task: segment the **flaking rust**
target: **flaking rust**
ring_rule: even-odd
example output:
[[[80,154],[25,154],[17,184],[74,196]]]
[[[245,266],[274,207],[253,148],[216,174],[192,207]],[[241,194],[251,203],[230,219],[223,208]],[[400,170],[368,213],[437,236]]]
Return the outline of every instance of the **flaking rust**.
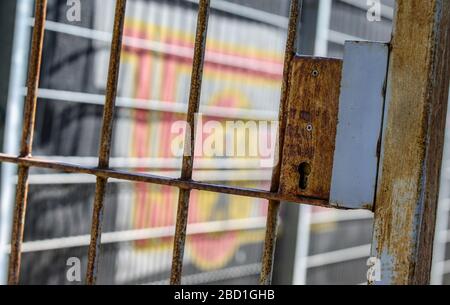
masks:
[[[335,143],[342,65],[342,60],[325,58],[303,57],[293,58],[290,76],[287,115],[287,122],[281,164],[280,193],[291,198],[297,202],[301,202],[301,197],[308,197],[329,200]]]
[[[389,106],[386,110],[386,126],[381,153],[379,182],[375,206],[374,237],[372,248],[372,256],[380,259],[381,280],[378,284],[429,284],[434,232],[439,188],[439,181],[444,139],[445,121],[450,73],[450,0],[398,0],[397,4],[396,19],[391,46],[390,61],[386,100]]]

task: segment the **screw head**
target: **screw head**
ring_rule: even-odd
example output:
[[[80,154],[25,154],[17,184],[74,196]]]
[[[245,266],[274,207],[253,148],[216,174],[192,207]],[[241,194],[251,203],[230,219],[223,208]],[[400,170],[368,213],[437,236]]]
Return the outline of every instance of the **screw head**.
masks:
[[[310,132],[313,130],[313,126],[310,124],[308,124],[306,128],[307,131]]]
[[[316,69],[312,71],[311,75],[314,77],[318,77],[319,75],[319,71]]]

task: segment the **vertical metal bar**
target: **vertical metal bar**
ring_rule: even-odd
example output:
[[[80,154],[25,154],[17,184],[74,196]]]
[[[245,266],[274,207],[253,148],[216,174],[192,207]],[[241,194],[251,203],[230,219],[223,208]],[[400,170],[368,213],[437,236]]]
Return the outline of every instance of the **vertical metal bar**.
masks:
[[[35,22],[33,32],[27,83],[27,95],[25,103],[24,115],[20,151],[20,156],[25,157],[30,155],[32,150],[32,144],[37,98],[37,93],[39,81],[44,35],[44,29],[46,16],[47,0],[36,0],[35,7]],[[18,177],[14,215],[11,242],[11,252],[9,266],[8,283],[11,285],[17,285],[19,281],[21,253],[27,200],[29,167],[20,165],[18,171]]]
[[[112,133],[114,116],[115,104],[117,93],[122,43],[126,6],[126,0],[117,0],[116,4],[109,66],[106,95],[104,108],[100,143],[98,168],[108,168],[110,155]],[[96,189],[94,203],[91,231],[91,239],[88,251],[88,262],[86,278],[86,284],[93,285],[96,281],[101,240],[101,234],[104,205],[104,200],[107,182],[107,178],[98,177],[96,183]]]
[[[437,206],[442,155],[443,149],[450,74],[450,0],[397,0],[396,14],[390,58],[386,98],[385,121],[381,151],[379,176],[375,207],[374,238],[372,245],[372,256],[379,259],[378,265],[381,270],[380,279],[376,284],[429,284]]]
[[[5,128],[3,148],[5,153],[17,155],[19,152],[20,131],[22,123],[22,115],[24,106],[22,89],[25,85],[27,76],[27,66],[28,54],[30,47],[29,35],[32,29],[27,23],[33,12],[34,4],[27,0],[19,0],[16,5],[15,19],[12,63],[10,67],[10,78],[9,83],[5,122]],[[11,237],[15,190],[16,187],[14,179],[17,173],[17,168],[13,164],[3,163],[1,166],[1,186],[0,205],[1,205],[0,216],[0,285],[6,284],[8,275],[8,259],[9,255],[5,249],[9,246]]]
[[[331,19],[332,4],[332,0],[320,0],[318,8],[318,15],[316,29],[316,34],[314,51],[314,55],[323,57],[327,56],[328,52],[328,38],[330,29],[329,27]]]
[[[299,217],[297,231],[297,237],[295,253],[294,269],[293,280],[293,285],[306,285],[307,281],[308,268],[307,264],[308,260],[309,248],[310,240],[311,218],[312,207],[305,205],[301,205],[299,209]]]
[[[189,131],[186,135],[183,161],[182,166],[181,179],[189,181],[192,177],[194,153],[195,149],[195,116],[199,110],[202,80],[208,23],[209,12],[210,8],[210,0],[200,0],[199,5],[193,63],[187,120]],[[180,189],[179,195],[174,242],[172,264],[170,283],[173,285],[177,285],[181,284],[181,280],[187,223],[190,194],[190,190]]]
[[[271,192],[278,192],[280,179],[280,174],[282,150],[286,125],[286,115],[288,92],[288,78],[290,70],[290,64],[296,52],[299,17],[301,12],[302,0],[291,0],[289,23],[285,50],[284,67],[281,95],[279,110],[279,124],[278,141],[276,149],[277,163],[273,170],[271,182]],[[262,268],[260,278],[260,284],[265,285],[271,284],[273,261],[275,247],[280,205],[280,201],[269,201],[266,230],[262,261]]]

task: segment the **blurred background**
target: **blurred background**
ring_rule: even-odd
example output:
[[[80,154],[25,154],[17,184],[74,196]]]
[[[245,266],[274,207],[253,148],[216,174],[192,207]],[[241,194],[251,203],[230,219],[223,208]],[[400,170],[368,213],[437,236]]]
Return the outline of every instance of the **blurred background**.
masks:
[[[197,0],[128,0],[111,162],[114,168],[179,178],[182,160],[171,153],[172,123],[186,117],[197,10]],[[115,0],[81,0],[80,21],[67,20],[68,1],[64,0],[49,0],[34,143],[33,155],[96,167]],[[209,25],[201,104],[204,121],[249,120],[277,120],[284,52],[290,0],[211,0],[212,7]],[[98,284],[167,284],[169,279],[178,189],[169,187],[111,180],[108,186]],[[343,212],[284,203],[282,209],[274,272],[274,284],[361,284],[365,282],[372,235],[372,214],[364,211]],[[257,284],[260,269],[267,205],[264,200],[194,191],[191,198],[183,284]],[[90,176],[37,169],[31,169],[21,284],[73,284],[66,279],[66,259],[77,256],[86,268],[95,180]],[[301,54],[342,58],[344,40],[365,40],[390,41],[395,0],[382,0],[381,21],[369,22],[366,16],[369,7],[366,0],[304,0],[300,29],[299,49]],[[34,5],[32,0],[0,1],[0,142],[3,152],[17,154],[25,89],[25,83]],[[270,186],[271,171],[241,158],[202,158],[195,161],[194,178],[201,181],[266,189]],[[450,243],[448,188],[450,147],[446,145],[436,237],[432,283],[450,283]],[[9,242],[16,175],[15,165],[1,164],[0,248],[6,248]],[[4,250],[0,255],[0,282],[5,283],[8,253]]]

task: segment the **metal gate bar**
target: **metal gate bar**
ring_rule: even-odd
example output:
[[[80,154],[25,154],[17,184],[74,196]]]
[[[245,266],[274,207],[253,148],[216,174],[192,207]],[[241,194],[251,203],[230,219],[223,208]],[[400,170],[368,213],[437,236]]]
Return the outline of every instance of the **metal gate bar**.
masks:
[[[43,44],[45,23],[47,6],[47,0],[36,0],[35,7],[35,23],[33,31],[27,83],[27,96],[25,102],[22,136],[20,147],[20,157],[27,157],[31,155],[32,149],[32,145],[37,99],[37,93],[39,82]],[[25,216],[27,200],[29,166],[23,164],[19,164],[15,206],[13,221],[10,262],[9,264],[8,279],[8,284],[18,284],[19,280],[21,253],[23,238]]]
[[[392,100],[386,110],[386,131],[383,135],[380,182],[377,192],[375,211],[375,230],[372,251],[374,256],[380,259],[383,279],[381,283],[419,284],[428,283],[431,260],[432,238],[435,221],[439,171],[442,148],[449,75],[450,57],[449,27],[450,21],[450,0],[397,0],[396,24],[392,46],[387,96]],[[109,160],[124,24],[126,0],[117,0],[106,95],[102,125],[98,167],[92,168],[31,157],[33,136],[46,14],[47,0],[35,0],[35,19],[29,65],[23,127],[19,157],[0,153],[0,161],[18,164],[18,178],[12,235],[8,284],[18,284],[27,198],[29,167],[35,167],[94,175],[97,179],[86,278],[87,284],[95,284],[98,263],[105,192],[108,178],[173,186],[180,189],[175,234],[171,283],[180,285],[186,233],[190,190],[194,189],[213,192],[268,199],[269,203],[260,284],[271,284],[271,279],[280,201],[299,201],[303,204],[331,207],[325,200],[279,193],[281,164],[277,162],[273,172],[270,191],[235,187],[193,181],[192,177],[195,136],[195,116],[199,108],[210,0],[199,0],[199,6],[187,120],[190,128],[187,132],[181,178],[175,179],[146,174],[114,170],[110,168]],[[288,75],[296,48],[297,32],[302,0],[291,0],[290,12],[279,114],[279,129],[276,156],[281,160],[286,124],[288,92]],[[413,31],[416,38],[427,42],[420,48],[411,48],[411,35]],[[404,112],[412,106],[416,107],[418,111]],[[409,65],[397,64],[408,61]]]
[[[20,155],[18,157],[0,153],[0,161],[18,164],[19,168],[11,254],[8,284],[19,284],[20,259],[25,215],[28,172],[30,166],[76,173],[95,175],[97,178],[86,279],[87,284],[95,284],[98,263],[105,192],[108,178],[172,186],[180,188],[174,245],[171,284],[180,284],[188,214],[189,194],[192,189],[235,195],[267,199],[269,203],[261,276],[261,284],[270,284],[276,235],[278,212],[281,201],[290,201],[289,196],[278,193],[280,174],[280,164],[274,168],[270,191],[236,187],[193,181],[192,176],[195,138],[194,133],[195,114],[199,111],[201,84],[205,50],[208,19],[210,7],[210,0],[200,0],[199,5],[192,74],[187,120],[190,128],[186,138],[185,155],[183,159],[182,174],[179,179],[174,179],[146,174],[114,170],[109,167],[110,149],[122,43],[125,14],[126,0],[117,0],[116,4],[113,37],[112,41],[106,94],[102,125],[98,167],[92,168],[78,165],[33,158],[31,152],[42,49],[47,2],[46,0],[36,0],[35,26],[33,32],[33,39],[30,60],[26,106]],[[295,53],[299,18],[302,0],[292,0],[291,5],[285,55],[284,69],[279,116],[280,125],[276,155],[281,159],[286,119],[288,77],[290,63]],[[304,204],[329,207],[328,202],[317,198],[301,197]]]
[[[181,175],[181,180],[192,180],[194,152],[195,152],[195,116],[199,111],[201,92],[204,61],[210,5],[210,0],[200,0],[199,5],[193,62],[187,118],[187,127]],[[179,194],[173,250],[173,256],[170,283],[174,285],[181,285],[182,268],[188,218],[188,214],[190,195],[190,189],[180,189]]]
[[[126,6],[126,0],[117,0],[116,4],[110,58],[105,101],[102,123],[98,168],[108,168],[111,148],[111,141],[116,97],[117,93],[122,43]],[[101,177],[97,177],[91,232],[91,239],[88,254],[88,264],[86,278],[86,283],[89,285],[95,284],[97,275],[98,263],[101,241],[101,232],[103,219],[104,203],[104,199],[106,191],[107,182],[107,178]]]
[[[184,180],[180,178],[173,178],[143,173],[136,173],[112,169],[102,169],[95,167],[80,166],[80,165],[31,157],[21,157],[0,153],[0,162],[7,162],[32,167],[63,171],[69,173],[75,173],[93,175],[99,177],[110,178],[127,181],[140,182],[177,187],[183,189],[189,189],[233,195],[279,201],[289,201],[289,197],[275,192],[251,188],[240,187],[215,184],[191,180]],[[296,196],[297,201],[299,198],[304,204],[322,207],[330,207],[327,201],[319,198],[315,198],[300,196]]]
[[[302,5],[302,0],[291,0],[290,13],[284,61],[283,79],[282,84],[279,111],[279,128],[278,141],[275,154],[278,158],[279,162],[276,163],[272,173],[271,186],[270,190],[277,193],[280,185],[281,156],[282,157],[284,142],[284,136],[286,128],[287,115],[288,87],[288,80],[290,72],[290,64],[296,52],[298,24]],[[260,279],[260,284],[267,285],[271,283],[273,266],[273,261],[278,223],[278,217],[280,206],[280,200],[269,200],[266,230],[263,253],[261,274]]]

